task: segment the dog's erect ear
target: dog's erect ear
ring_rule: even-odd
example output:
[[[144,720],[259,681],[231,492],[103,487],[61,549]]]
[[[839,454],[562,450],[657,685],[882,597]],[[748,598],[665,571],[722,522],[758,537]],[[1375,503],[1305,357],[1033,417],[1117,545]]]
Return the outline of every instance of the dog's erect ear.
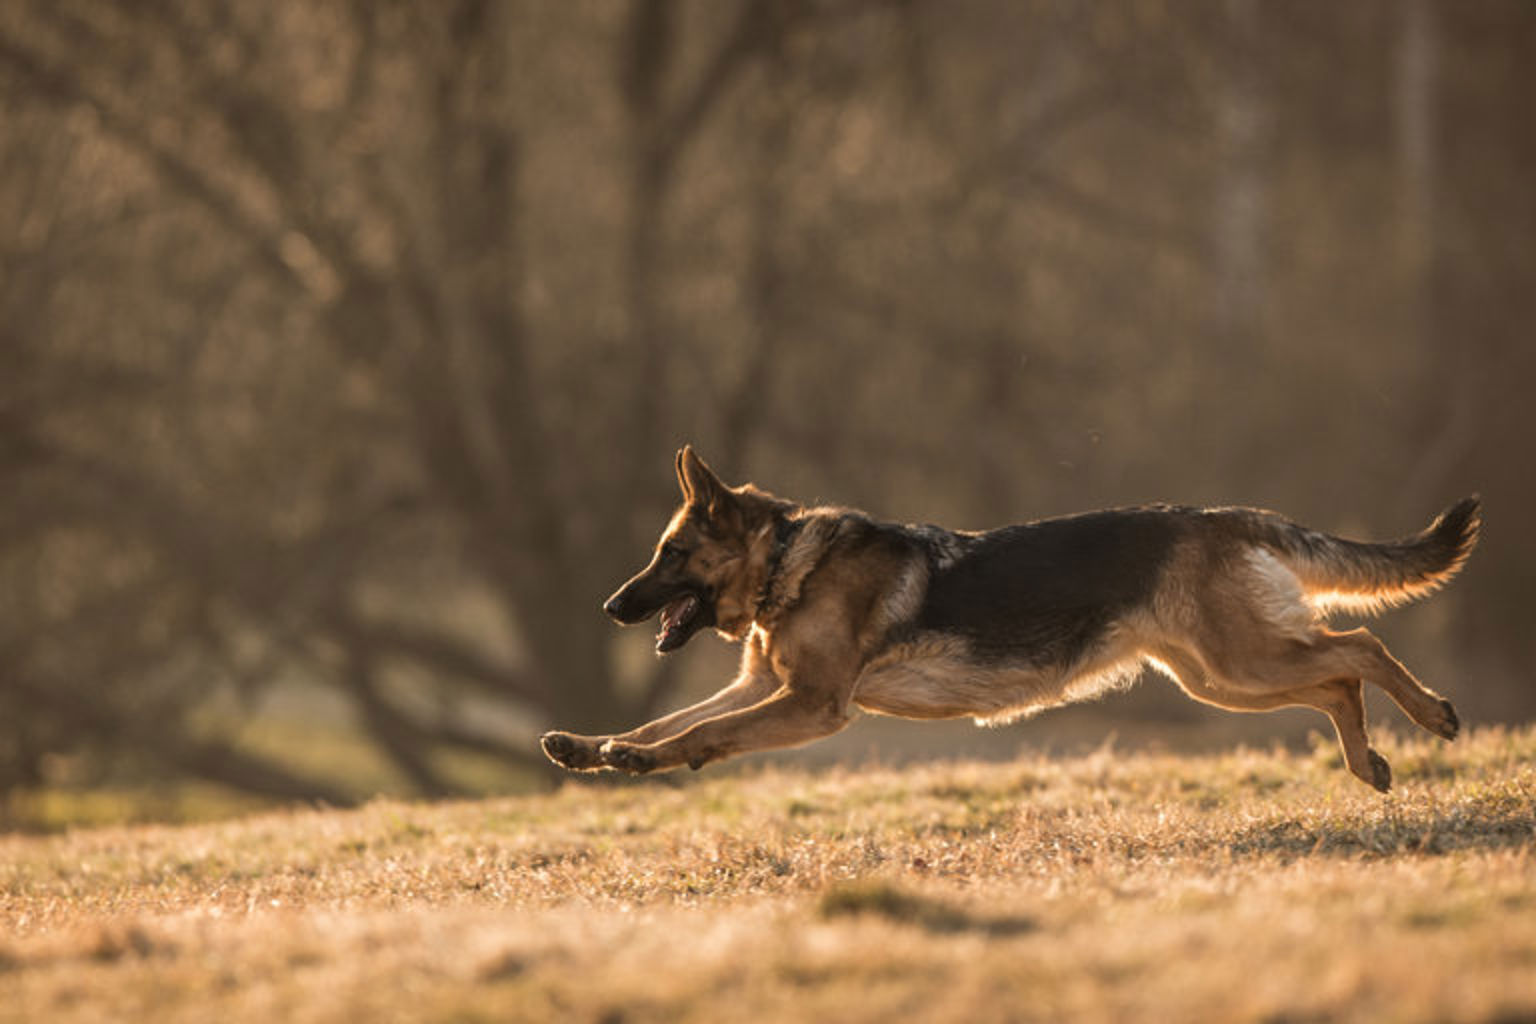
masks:
[[[678,452],[676,463],[679,484],[686,503],[702,506],[712,518],[724,512],[734,497],[728,486],[722,482],[693,450],[690,445],[686,445]]]
[[[691,454],[691,446],[686,446],[677,452],[675,460],[675,469],[679,486],[685,502],[692,503],[691,487],[687,471],[685,469],[685,458]]]

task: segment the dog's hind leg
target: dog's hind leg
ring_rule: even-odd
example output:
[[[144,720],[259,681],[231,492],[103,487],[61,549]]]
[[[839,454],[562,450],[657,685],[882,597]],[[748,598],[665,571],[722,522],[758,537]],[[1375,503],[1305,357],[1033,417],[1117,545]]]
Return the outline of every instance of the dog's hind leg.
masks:
[[[1323,631],[1315,642],[1332,661],[1348,666],[1348,673],[1378,686],[1419,726],[1446,740],[1454,740],[1459,732],[1459,721],[1451,702],[1428,688],[1394,657],[1377,637],[1363,627],[1346,632]]]
[[[1363,628],[1345,632],[1317,629],[1304,638],[1266,645],[1257,650],[1228,650],[1222,661],[1229,666],[1224,673],[1240,692],[1254,694],[1281,693],[1337,679],[1363,680],[1379,686],[1417,725],[1447,740],[1455,739],[1460,725],[1451,703],[1425,686],[1391,655],[1379,639]]]
[[[1389,791],[1391,784],[1391,771],[1387,760],[1370,746],[1367,733],[1361,681],[1357,679],[1337,679],[1295,693],[1296,702],[1315,707],[1329,715],[1335,727],[1347,766],[1352,773],[1381,792]]]
[[[1334,725],[1347,766],[1351,773],[1382,793],[1388,791],[1391,783],[1390,765],[1369,743],[1360,679],[1349,677],[1324,678],[1321,682],[1262,690],[1234,684],[1209,671],[1204,661],[1189,651],[1169,650],[1158,653],[1158,663],[1170,672],[1186,693],[1200,701],[1235,711],[1266,711],[1289,706],[1313,707],[1327,714]]]

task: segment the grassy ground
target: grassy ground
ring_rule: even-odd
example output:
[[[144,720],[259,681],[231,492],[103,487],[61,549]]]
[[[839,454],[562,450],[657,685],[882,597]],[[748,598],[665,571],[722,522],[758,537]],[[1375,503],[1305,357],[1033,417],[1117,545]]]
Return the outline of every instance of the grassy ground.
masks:
[[[1396,769],[1397,791],[1383,798],[1346,775],[1329,743],[1308,754],[1244,751],[1205,758],[1099,753],[1085,758],[852,770],[765,769],[608,785],[575,782],[550,795],[430,806],[377,801],[356,812],[293,811],[203,825],[95,828],[42,837],[0,837],[0,1020],[310,1021],[555,1019],[576,1021],[915,1020],[1531,1020],[1536,1007],[1536,731],[1476,733],[1449,747],[1430,740],[1382,744]]]

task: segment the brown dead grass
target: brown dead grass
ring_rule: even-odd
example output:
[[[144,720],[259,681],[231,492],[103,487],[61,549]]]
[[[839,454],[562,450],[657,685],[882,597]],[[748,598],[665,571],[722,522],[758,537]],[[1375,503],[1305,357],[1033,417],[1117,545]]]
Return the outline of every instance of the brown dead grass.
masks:
[[[548,796],[428,806],[379,801],[355,812],[297,811],[204,826],[105,828],[40,838],[0,837],[0,1020],[266,1021],[563,1019],[580,1021],[917,1020],[1522,1020],[1536,1015],[1536,732],[1485,730],[1448,747],[1432,741],[1385,744],[1399,787],[1383,798],[1350,779],[1328,743],[1309,754],[1243,751],[1207,758],[1099,753],[1084,759],[811,772],[786,768],[609,786],[575,782]]]

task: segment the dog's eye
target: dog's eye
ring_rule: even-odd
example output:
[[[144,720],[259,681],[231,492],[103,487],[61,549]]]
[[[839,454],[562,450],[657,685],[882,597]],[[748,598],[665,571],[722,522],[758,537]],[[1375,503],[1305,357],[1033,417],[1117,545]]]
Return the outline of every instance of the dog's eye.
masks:
[[[680,560],[686,557],[687,553],[682,547],[672,542],[668,542],[662,546],[661,553],[663,558],[669,560]]]

